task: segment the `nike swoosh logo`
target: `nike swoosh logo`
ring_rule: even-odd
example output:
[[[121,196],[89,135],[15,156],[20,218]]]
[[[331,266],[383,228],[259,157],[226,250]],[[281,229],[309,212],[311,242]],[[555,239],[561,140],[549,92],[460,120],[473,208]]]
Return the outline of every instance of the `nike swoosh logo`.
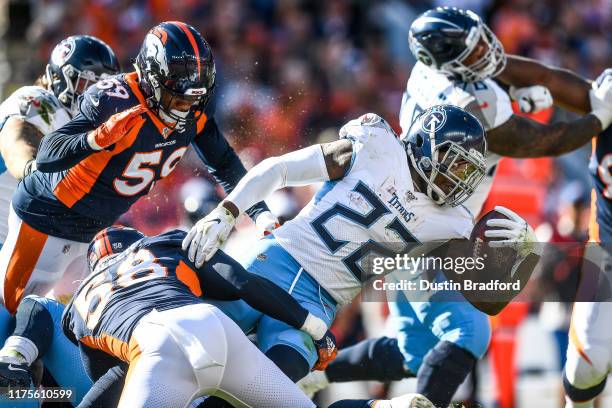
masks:
[[[12,364],[9,364],[8,367],[9,370],[14,371],[22,371],[26,372],[28,370],[20,368],[16,367],[13,367]]]
[[[477,106],[481,109],[485,109],[489,107],[489,106],[488,102],[485,102]]]
[[[94,99],[94,97],[90,95],[88,95],[89,98],[92,104],[96,107],[98,107],[98,106],[100,102],[100,100],[98,99]]]
[[[218,218],[210,220],[207,222],[215,222],[219,224],[221,223],[221,220]]]

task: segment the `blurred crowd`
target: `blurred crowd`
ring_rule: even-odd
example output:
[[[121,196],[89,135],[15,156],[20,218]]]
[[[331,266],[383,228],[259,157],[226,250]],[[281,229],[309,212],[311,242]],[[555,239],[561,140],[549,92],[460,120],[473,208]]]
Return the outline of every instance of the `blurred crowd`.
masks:
[[[71,34],[93,34],[111,45],[120,59],[124,71],[129,71],[147,30],[162,20],[182,20],[195,26],[212,46],[217,66],[218,82],[216,93],[217,116],[226,135],[247,165],[251,166],[267,156],[283,153],[312,143],[333,140],[344,122],[372,110],[383,116],[398,130],[401,97],[414,60],[410,54],[407,42],[408,27],[415,16],[433,6],[448,5],[472,9],[481,15],[499,37],[507,52],[529,56],[548,63],[569,68],[592,79],[612,62],[612,0],[576,0],[571,2],[516,0],[401,1],[331,0],[41,0],[19,1],[0,0],[0,86],[4,97],[21,85],[30,83],[42,73],[52,47],[61,39]],[[537,161],[506,160],[492,196],[498,203],[511,195],[517,203],[518,186],[528,199],[522,201],[526,214],[543,240],[560,241],[581,241],[585,239],[588,220],[590,186],[587,171],[588,147],[559,159]],[[172,176],[156,185],[152,193],[138,203],[123,220],[151,233],[188,223],[215,205],[220,193],[207,185],[207,174],[194,154],[182,161]],[[269,205],[284,218],[292,218],[309,198],[310,190],[296,190],[279,193]],[[348,343],[363,335],[357,308],[339,320]],[[556,109],[541,116],[538,120],[553,121],[570,114]]]

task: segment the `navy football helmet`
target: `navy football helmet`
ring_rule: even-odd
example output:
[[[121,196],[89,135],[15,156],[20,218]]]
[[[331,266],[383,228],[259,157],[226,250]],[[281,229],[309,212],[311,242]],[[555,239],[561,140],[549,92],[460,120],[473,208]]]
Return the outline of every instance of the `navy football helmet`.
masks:
[[[120,65],[112,49],[105,43],[96,37],[85,35],[75,35],[65,39],[55,46],[45,70],[45,75],[48,89],[54,93],[60,102],[68,108],[74,116],[78,110],[77,98],[91,85],[108,76],[119,74]]]
[[[93,271],[98,263],[107,257],[122,252],[134,243],[145,237],[145,235],[136,229],[120,226],[112,226],[102,230],[96,234],[90,243],[88,249],[88,259],[90,271]]]
[[[209,45],[195,28],[182,22],[163,22],[152,28],[146,36],[135,62],[135,66],[138,73],[141,87],[147,98],[149,106],[167,124],[172,124],[176,127],[180,128],[187,123],[197,120],[204,110],[213,92],[215,84],[215,65],[211,49]],[[185,111],[171,108],[172,102],[177,98],[192,108]]]
[[[486,169],[486,162],[485,155],[487,148],[484,129],[476,117],[462,109],[452,105],[438,105],[430,108],[417,117],[406,134],[402,139],[412,167],[425,184],[427,195],[439,205],[446,204],[453,206],[461,204],[472,194],[485,175]]]
[[[482,21],[479,16],[471,11],[448,7],[440,7],[426,11],[415,19],[409,31],[409,44],[411,51],[417,60],[443,73],[452,78],[468,82],[478,81],[495,76],[501,72],[505,66],[506,58],[502,44],[492,32]],[[488,48],[483,55],[475,61],[468,64],[464,63],[480,43]]]

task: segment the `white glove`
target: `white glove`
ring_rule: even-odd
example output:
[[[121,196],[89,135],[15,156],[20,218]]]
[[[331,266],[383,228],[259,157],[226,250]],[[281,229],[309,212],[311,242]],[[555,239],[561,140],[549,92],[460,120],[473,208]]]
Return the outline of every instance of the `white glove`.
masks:
[[[592,88],[589,92],[589,95],[592,109],[591,114],[595,115],[602,123],[602,128],[605,129],[612,123],[612,68],[607,68],[592,84]]]
[[[524,113],[534,113],[552,106],[553,104],[553,99],[549,89],[543,86],[538,85],[534,86],[520,88],[510,87],[510,94],[511,98],[517,101],[521,112]]]
[[[269,211],[261,212],[256,219],[255,223],[260,236],[265,236],[271,234],[273,230],[280,227],[280,223],[277,217]]]
[[[235,218],[229,210],[221,205],[212,211],[205,217],[197,222],[191,229],[182,242],[182,248],[185,252],[188,248],[188,256],[189,260],[195,263],[196,267],[201,267],[205,261],[209,260],[226,240],[235,223]]]
[[[516,250],[522,259],[532,253],[537,253],[541,252],[541,248],[537,243],[536,235],[530,225],[521,217],[511,210],[502,206],[496,206],[495,210],[510,218],[508,219],[494,219],[488,220],[486,225],[489,227],[494,227],[497,229],[489,229],[484,232],[485,237],[494,238],[502,238],[504,239],[489,242],[490,247],[510,247]]]

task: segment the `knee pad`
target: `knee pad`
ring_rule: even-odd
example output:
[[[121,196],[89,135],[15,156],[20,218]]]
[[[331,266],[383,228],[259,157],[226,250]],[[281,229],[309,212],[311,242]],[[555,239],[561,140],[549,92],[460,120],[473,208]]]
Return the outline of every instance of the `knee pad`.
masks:
[[[594,346],[590,346],[586,351],[579,351],[574,344],[570,344],[568,348],[567,359],[564,369],[564,383],[566,379],[569,386],[582,390],[589,389],[598,385],[607,377],[609,360],[610,356],[608,351],[608,347]]]
[[[575,402],[584,402],[589,401],[595,398],[602,393],[605,388],[606,383],[607,379],[607,375],[598,383],[591,386],[587,388],[578,388],[573,385],[569,380],[564,369],[563,376],[563,384],[566,395],[570,399]]]
[[[303,356],[296,350],[291,347],[283,345],[275,345],[264,354],[273,362],[295,383],[307,375],[310,370],[309,364]]]
[[[449,405],[454,394],[458,388],[473,368],[477,360],[475,356],[468,351],[453,343],[446,341],[441,341],[434,348],[427,353],[418,372],[417,379],[417,392],[429,398],[436,407],[445,407]]]

